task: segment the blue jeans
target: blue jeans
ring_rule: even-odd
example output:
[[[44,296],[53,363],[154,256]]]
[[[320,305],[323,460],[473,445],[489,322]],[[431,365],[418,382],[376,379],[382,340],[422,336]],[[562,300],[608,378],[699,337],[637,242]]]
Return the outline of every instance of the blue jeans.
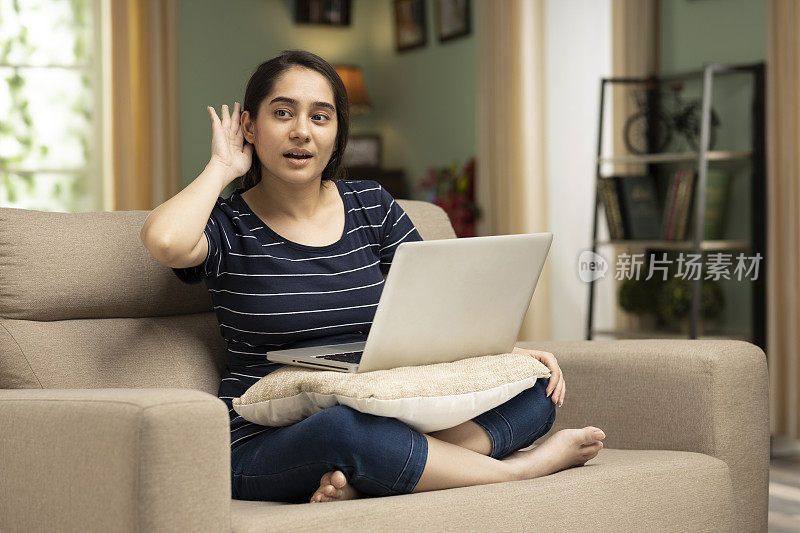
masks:
[[[354,488],[366,496],[383,496],[412,493],[422,475],[427,459],[427,441],[424,435],[396,419],[363,413],[343,405],[337,405],[322,410],[303,420],[289,426],[273,427],[234,446],[231,453],[233,499],[307,503],[319,486],[320,478],[328,471],[341,470]],[[550,378],[539,378],[534,385],[506,402],[472,419],[489,434],[492,444],[491,457],[500,459],[515,451],[528,446],[549,431],[555,420],[555,403],[544,395]]]

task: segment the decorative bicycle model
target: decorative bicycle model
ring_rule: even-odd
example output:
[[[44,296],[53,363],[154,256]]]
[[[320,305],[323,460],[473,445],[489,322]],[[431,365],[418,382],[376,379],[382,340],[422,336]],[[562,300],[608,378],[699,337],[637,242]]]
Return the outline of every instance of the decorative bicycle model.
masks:
[[[624,128],[624,141],[629,151],[636,154],[661,153],[669,146],[675,134],[683,136],[694,151],[699,151],[702,110],[702,102],[699,98],[693,100],[681,98],[679,94],[683,87],[681,82],[670,84],[670,88],[673,94],[672,110],[651,109],[649,96],[656,88],[655,82],[648,82],[643,90],[633,92],[639,110],[626,120]],[[713,108],[710,119],[709,151],[714,148],[716,140],[716,132],[720,122]]]

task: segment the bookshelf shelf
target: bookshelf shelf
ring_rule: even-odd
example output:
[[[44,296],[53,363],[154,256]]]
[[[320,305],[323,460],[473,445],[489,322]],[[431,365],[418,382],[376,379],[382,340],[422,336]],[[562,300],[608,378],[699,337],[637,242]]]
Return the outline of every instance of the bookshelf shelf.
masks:
[[[609,157],[598,157],[598,163],[622,164],[646,164],[669,163],[694,162],[699,161],[700,153],[696,152],[682,152],[678,153],[666,153]],[[752,156],[752,152],[748,151],[710,151],[706,153],[706,158],[708,162],[744,160],[748,159]]]
[[[695,245],[694,241],[642,240],[625,239],[621,240],[599,240],[594,243],[599,246],[606,246],[610,245],[619,246],[628,246],[638,248],[655,248],[665,250],[693,250]],[[704,251],[733,250],[749,250],[751,246],[750,241],[744,240],[708,240],[700,242],[700,249]]]
[[[594,207],[590,250],[596,253],[599,248],[625,247],[673,252],[743,251],[750,257],[766,258],[766,145],[765,64],[721,64],[709,63],[700,71],[639,78],[603,78],[601,82]],[[763,269],[748,289],[749,305],[729,308],[740,321],[730,331],[744,332],[748,335],[705,335],[702,329],[701,292],[706,299],[701,276],[692,280],[687,332],[624,328],[598,329],[593,320],[597,278],[588,281],[589,304],[585,338],[590,341],[596,334],[622,338],[731,338],[749,341],[766,350],[766,273]],[[615,143],[622,139],[630,153],[623,155],[610,155],[602,153],[610,131],[603,125],[607,90],[616,87],[633,87],[637,108],[616,127]],[[714,84],[731,73],[745,75],[746,93],[734,84],[734,90],[750,99],[745,105],[732,105],[729,95],[715,97]],[[682,86],[700,87],[701,99],[693,100],[674,94],[674,100],[668,101],[668,89]],[[709,150],[716,142],[717,129],[723,123],[728,127],[720,130],[722,141],[738,150]],[[669,143],[682,134],[695,151],[679,152],[669,148],[685,143]],[[603,212],[608,235],[600,238],[598,227]],[[723,224],[723,212],[731,209],[728,215],[737,217],[736,224]],[[728,112],[723,122],[719,121],[714,106],[720,106]],[[746,231],[746,239],[726,239],[725,227],[737,237]],[[734,189],[732,176],[736,176],[735,209],[731,201]],[[635,290],[629,284],[626,289],[629,303]],[[677,129],[675,116],[683,120],[683,129]],[[747,144],[738,141],[744,133],[750,136]],[[739,327],[749,322],[749,332]],[[734,299],[746,298],[737,292]]]

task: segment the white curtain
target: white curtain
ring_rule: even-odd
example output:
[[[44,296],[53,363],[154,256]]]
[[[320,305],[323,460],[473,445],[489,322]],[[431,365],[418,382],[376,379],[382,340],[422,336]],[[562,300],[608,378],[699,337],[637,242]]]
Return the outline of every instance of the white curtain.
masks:
[[[478,94],[476,198],[485,214],[477,224],[477,235],[493,235],[531,233],[548,231],[544,136],[544,0],[496,0],[479,2],[478,7],[478,59],[479,89]],[[548,340],[552,337],[549,268],[546,264],[538,283],[535,294],[520,332],[519,341]]]
[[[770,0],[769,7],[767,82],[767,148],[768,152],[767,211],[767,256],[764,261],[767,272],[767,344],[770,381],[770,430],[772,434],[781,435],[800,441],[800,290],[800,177],[800,4],[794,0]]]

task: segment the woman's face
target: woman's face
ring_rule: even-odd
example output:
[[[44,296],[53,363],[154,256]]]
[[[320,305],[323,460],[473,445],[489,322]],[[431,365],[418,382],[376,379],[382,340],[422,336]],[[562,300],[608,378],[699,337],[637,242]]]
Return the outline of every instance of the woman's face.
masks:
[[[311,181],[320,177],[334,150],[337,132],[337,119],[333,92],[327,79],[316,71],[300,67],[292,67],[283,73],[276,82],[273,91],[261,103],[255,121],[251,119],[249,112],[245,111],[242,115],[243,133],[247,142],[253,144],[262,165],[262,174],[267,173],[278,180],[298,183]],[[295,158],[288,156],[290,152],[303,152],[311,157]]]

